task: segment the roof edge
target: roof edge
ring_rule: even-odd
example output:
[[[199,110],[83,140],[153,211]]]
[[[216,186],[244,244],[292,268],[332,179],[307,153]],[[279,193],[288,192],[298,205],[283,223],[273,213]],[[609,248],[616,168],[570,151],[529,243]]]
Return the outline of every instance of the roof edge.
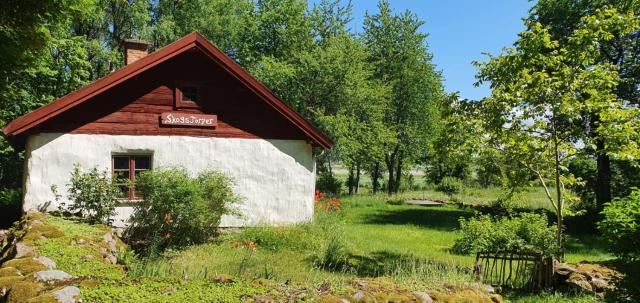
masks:
[[[81,103],[149,69],[182,53],[187,50],[195,47],[199,49],[222,67],[287,119],[295,125],[318,146],[329,150],[335,143],[324,133],[281,100],[263,84],[255,78],[231,58],[221,51],[199,33],[193,32],[162,48],[93,82],[46,105],[40,107],[6,124],[2,129],[3,135],[10,140],[25,133],[34,127]]]

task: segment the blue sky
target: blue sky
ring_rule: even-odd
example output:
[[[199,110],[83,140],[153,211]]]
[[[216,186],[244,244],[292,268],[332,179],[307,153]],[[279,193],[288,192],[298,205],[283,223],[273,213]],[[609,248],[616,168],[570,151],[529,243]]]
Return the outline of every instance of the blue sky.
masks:
[[[448,92],[459,91],[462,97],[477,100],[490,95],[490,89],[485,85],[478,88],[474,87],[476,68],[470,63],[474,60],[485,60],[484,52],[498,54],[503,47],[510,46],[515,42],[518,33],[524,29],[522,18],[527,16],[532,3],[527,0],[390,0],[395,12],[400,12],[408,9],[417,14],[420,19],[427,23],[420,30],[429,34],[428,41],[430,49],[434,56],[434,62],[443,73],[445,80],[445,87]],[[366,11],[373,13],[377,12],[377,0],[352,0],[353,8],[353,16],[352,29],[358,32],[362,31],[362,22]],[[320,2],[317,0],[311,0],[310,3]]]

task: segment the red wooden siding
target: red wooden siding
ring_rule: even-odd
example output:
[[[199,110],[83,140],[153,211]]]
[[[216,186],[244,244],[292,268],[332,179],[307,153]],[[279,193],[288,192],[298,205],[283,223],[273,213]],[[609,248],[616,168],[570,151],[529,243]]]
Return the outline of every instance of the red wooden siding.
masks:
[[[58,116],[39,125],[29,132],[63,132],[79,134],[150,135],[181,135],[215,137],[259,138],[270,139],[297,139],[304,140],[308,138],[302,131],[265,102],[200,52],[186,52],[131,79],[112,89],[94,97],[90,100],[66,111]],[[160,124],[160,113],[175,111],[203,114],[215,114],[218,118],[218,126],[214,129],[207,127],[195,127],[169,126]],[[185,80],[201,82],[199,108],[191,109],[175,108],[175,84]]]

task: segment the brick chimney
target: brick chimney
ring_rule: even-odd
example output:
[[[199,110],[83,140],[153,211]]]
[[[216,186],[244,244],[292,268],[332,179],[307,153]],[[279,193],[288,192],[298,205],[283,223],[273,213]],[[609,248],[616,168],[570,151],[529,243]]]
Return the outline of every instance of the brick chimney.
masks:
[[[125,60],[126,66],[146,56],[148,52],[149,43],[145,41],[132,39],[124,39],[125,56]]]

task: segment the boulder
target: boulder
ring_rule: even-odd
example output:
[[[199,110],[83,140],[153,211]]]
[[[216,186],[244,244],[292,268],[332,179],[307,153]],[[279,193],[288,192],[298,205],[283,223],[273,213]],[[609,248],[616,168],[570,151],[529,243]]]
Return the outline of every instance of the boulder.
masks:
[[[360,291],[360,292],[355,293],[353,296],[353,297],[357,302],[360,301],[365,298],[366,295],[364,293]]]
[[[28,281],[21,281],[15,283],[8,292],[7,301],[5,302],[26,302],[30,299],[36,297],[41,290],[42,290],[43,286],[37,283],[32,282]]]
[[[117,245],[116,247],[116,242],[111,232],[108,232],[110,233],[106,233],[103,237],[103,240],[108,246],[111,251],[112,254],[117,254],[118,252]]]
[[[603,280],[605,279],[597,278],[593,277],[590,282],[591,285],[595,291],[603,291],[608,290],[612,288],[607,281]]]
[[[484,287],[487,292],[492,294],[497,292],[496,291],[496,290],[492,285],[486,284],[485,283]]]
[[[44,271],[39,271],[34,274],[34,278],[39,282],[55,282],[68,280],[73,278],[71,275],[63,271],[59,270],[46,270]]]
[[[568,264],[564,263],[559,263],[559,262],[554,264],[554,269],[555,273],[560,279],[561,280],[565,280],[573,273],[577,271],[576,268]]]
[[[56,263],[52,260],[46,257],[40,256],[39,257],[35,257],[34,260],[38,261],[48,268],[49,269],[55,269],[56,267]]]
[[[28,256],[32,256],[34,253],[34,249],[31,247],[21,242],[17,242],[15,246],[16,254],[14,257],[16,259],[23,258]]]
[[[573,272],[568,278],[565,282],[566,284],[567,285],[576,289],[588,292],[593,292],[593,288],[592,286],[584,275],[580,274],[581,273]]]
[[[53,297],[60,303],[77,303],[76,298],[80,296],[80,290],[78,287],[72,286],[67,286],[63,288],[52,293]]]
[[[415,297],[417,302],[420,303],[433,303],[433,299],[425,292],[414,292],[414,297]]]
[[[493,303],[500,303],[504,302],[504,300],[501,295],[497,294],[492,294],[491,293],[490,298]]]
[[[216,275],[213,279],[214,282],[218,283],[229,284],[234,282],[234,280],[232,276],[223,274],[219,274],[221,275]]]
[[[13,267],[3,267],[5,268],[0,268],[0,277],[18,276],[22,276],[21,272],[17,269]]]

